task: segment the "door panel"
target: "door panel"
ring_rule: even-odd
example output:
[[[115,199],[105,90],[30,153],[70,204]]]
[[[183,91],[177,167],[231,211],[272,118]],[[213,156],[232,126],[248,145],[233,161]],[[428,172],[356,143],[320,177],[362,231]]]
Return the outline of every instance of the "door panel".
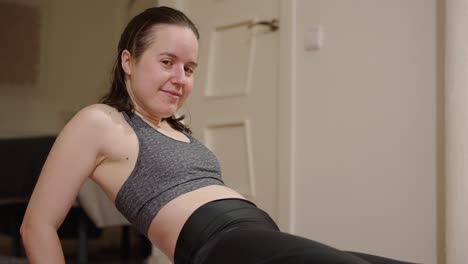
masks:
[[[253,201],[263,209],[270,213],[274,219],[277,215],[277,113],[279,34],[266,26],[253,24],[260,21],[270,21],[279,16],[279,2],[268,0],[198,0],[182,2],[184,11],[196,24],[201,34],[200,43],[199,66],[197,70],[195,86],[187,105],[187,109],[190,125],[198,138],[206,143],[209,148],[213,150],[220,160],[226,184]]]

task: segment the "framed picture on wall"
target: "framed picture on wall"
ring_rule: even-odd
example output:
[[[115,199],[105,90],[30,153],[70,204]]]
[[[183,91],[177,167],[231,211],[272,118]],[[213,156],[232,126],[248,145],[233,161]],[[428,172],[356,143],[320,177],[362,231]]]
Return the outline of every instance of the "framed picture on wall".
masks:
[[[0,35],[2,39],[0,42],[0,49],[2,52],[2,63],[0,63],[0,90],[2,94],[16,94],[15,91],[22,92],[26,90],[32,91],[40,85],[41,75],[41,68],[45,62],[45,25],[46,18],[45,13],[47,0],[0,0]]]

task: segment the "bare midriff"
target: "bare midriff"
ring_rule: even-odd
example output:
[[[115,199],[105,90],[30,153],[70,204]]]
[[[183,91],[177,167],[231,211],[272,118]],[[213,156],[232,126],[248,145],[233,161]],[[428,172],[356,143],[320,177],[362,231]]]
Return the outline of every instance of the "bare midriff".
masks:
[[[156,246],[173,261],[176,243],[180,232],[183,226],[191,214],[199,207],[211,201],[227,198],[238,198],[245,199],[241,194],[223,185],[213,185],[201,188],[182,195],[171,201],[162,208],[151,222],[148,232],[148,237],[152,243]]]

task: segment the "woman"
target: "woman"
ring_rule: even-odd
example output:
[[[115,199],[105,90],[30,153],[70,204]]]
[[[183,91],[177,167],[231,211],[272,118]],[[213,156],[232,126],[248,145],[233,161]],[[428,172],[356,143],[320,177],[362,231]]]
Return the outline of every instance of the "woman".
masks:
[[[101,187],[129,221],[176,264],[197,263],[403,263],[387,259],[356,253],[347,253],[307,239],[280,232],[277,226],[269,216],[235,191],[223,185],[217,158],[192,135],[189,129],[174,115],[191,93],[197,63],[199,34],[193,23],[181,12],[167,7],[149,8],[131,20],[121,36],[111,89],[99,104],[88,106],[77,113],[62,130],[55,143],[44,166],[33,193],[21,227],[21,233],[28,258],[31,263],[64,263],[64,257],[57,234],[57,230],[73,203],[83,182],[89,177]]]

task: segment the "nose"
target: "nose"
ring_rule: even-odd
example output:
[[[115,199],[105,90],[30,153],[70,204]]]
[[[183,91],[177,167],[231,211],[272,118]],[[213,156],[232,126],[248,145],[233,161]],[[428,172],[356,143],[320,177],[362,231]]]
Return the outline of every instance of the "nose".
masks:
[[[188,81],[188,77],[187,76],[183,65],[179,65],[181,66],[173,67],[172,78],[172,82],[175,84],[182,85],[186,85]]]

